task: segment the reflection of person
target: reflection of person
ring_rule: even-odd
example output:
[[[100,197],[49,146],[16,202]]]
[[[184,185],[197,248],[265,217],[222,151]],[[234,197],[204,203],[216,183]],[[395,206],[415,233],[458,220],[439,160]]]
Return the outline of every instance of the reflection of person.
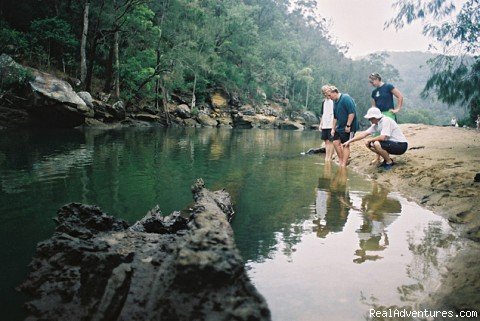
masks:
[[[344,143],[344,147],[355,141],[360,140],[375,133],[379,135],[366,140],[365,144],[371,151],[382,157],[385,161],[380,166],[386,170],[390,170],[394,163],[389,154],[397,155],[401,155],[405,153],[408,147],[408,142],[397,123],[393,120],[383,115],[378,108],[372,106],[364,117],[370,120],[372,124],[370,128]]]
[[[359,248],[354,252],[357,257],[353,261],[356,263],[362,263],[366,261],[373,261],[383,258],[379,255],[368,252],[380,252],[386,249],[389,245],[389,239],[385,228],[392,223],[398,216],[401,211],[401,205],[398,200],[388,197],[388,190],[380,187],[374,182],[372,193],[363,197],[362,201],[363,223],[357,232],[359,237]]]
[[[334,104],[332,100],[327,97],[327,90],[329,87],[328,85],[324,85],[321,89],[324,99],[322,105],[322,113],[319,125],[319,131],[321,131],[321,138],[325,143],[325,161],[327,162],[332,160],[334,148],[332,143],[333,139],[331,132],[333,124],[333,112]]]
[[[335,86],[330,86],[327,90],[327,96],[334,101],[334,118],[332,127],[333,145],[339,159],[339,166],[344,167],[347,165],[350,153],[350,149],[348,145],[345,147],[341,145],[353,137],[358,127],[356,113],[356,108],[354,100],[347,94],[341,94]]]
[[[317,225],[314,229],[317,233],[317,236],[323,238],[327,236],[331,232],[339,232],[343,230],[343,226],[345,225],[349,211],[352,207],[347,189],[347,168],[339,168],[332,180],[329,175],[319,178],[319,182],[317,188],[315,207],[317,219],[312,222]],[[326,164],[326,174],[329,169],[330,164]]]

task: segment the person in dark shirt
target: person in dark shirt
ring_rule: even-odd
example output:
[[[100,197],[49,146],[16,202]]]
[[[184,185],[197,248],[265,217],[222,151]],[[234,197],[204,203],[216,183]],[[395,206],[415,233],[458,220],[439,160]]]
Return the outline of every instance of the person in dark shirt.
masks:
[[[396,88],[392,84],[383,82],[380,74],[376,73],[369,74],[369,81],[371,85],[375,87],[371,94],[372,102],[372,106],[379,108],[382,113],[386,116],[396,121],[397,121],[395,113],[396,114],[401,110],[403,103],[403,96],[400,91]],[[397,104],[395,108],[393,96],[395,96],[397,100]]]
[[[335,86],[330,86],[326,92],[328,97],[334,101],[334,116],[332,129],[331,133],[333,137],[333,144],[339,160],[339,166],[344,167],[347,165],[350,153],[349,145],[345,147],[341,145],[353,137],[358,128],[358,123],[356,115],[356,106],[354,100],[347,94],[340,93]]]
[[[396,88],[392,84],[383,82],[380,73],[373,73],[369,75],[369,81],[371,85],[376,88],[372,92],[371,96],[372,100],[372,107],[376,107],[379,108],[383,115],[392,119],[396,122],[398,122],[396,114],[401,110],[403,103],[403,97],[400,91]],[[376,156],[372,161],[373,164],[377,164],[380,163],[380,157]],[[394,101],[394,95],[397,100],[397,104],[395,108]]]

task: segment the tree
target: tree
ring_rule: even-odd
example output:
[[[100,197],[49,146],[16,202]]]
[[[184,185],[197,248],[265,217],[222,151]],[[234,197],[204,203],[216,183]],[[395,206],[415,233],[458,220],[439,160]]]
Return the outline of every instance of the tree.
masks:
[[[424,91],[425,96],[434,91],[440,101],[452,104],[458,102],[465,104],[470,110],[471,123],[480,111],[480,58],[478,54],[480,50],[480,0],[466,0],[457,12],[453,1],[443,0],[398,0],[394,5],[397,9],[397,16],[386,23],[386,27],[393,26],[397,29],[402,28],[405,24],[409,24],[416,20],[421,20],[424,26],[423,33],[431,37],[443,45],[443,54],[431,61],[433,74],[427,82]],[[445,19],[451,15],[453,15],[453,19]]]
[[[74,54],[73,53],[74,49],[78,42],[72,32],[70,24],[66,21],[56,17],[55,17],[51,18],[39,19],[32,22],[31,26],[32,34],[36,43],[46,50],[46,63],[47,67],[50,67],[51,59],[55,58],[62,63],[64,73],[65,71],[65,59],[73,59]]]
[[[86,51],[86,46],[88,31],[88,27],[89,23],[88,21],[90,4],[90,0],[85,0],[84,8],[83,21],[83,25],[81,41],[80,54],[80,79],[82,86],[85,82],[87,70]]]

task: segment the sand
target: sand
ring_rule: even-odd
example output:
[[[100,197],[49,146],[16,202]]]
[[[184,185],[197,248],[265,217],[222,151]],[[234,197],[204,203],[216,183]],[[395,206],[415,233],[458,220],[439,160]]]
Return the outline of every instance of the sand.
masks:
[[[437,292],[431,296],[431,305],[452,308],[457,310],[474,309],[480,313],[480,182],[474,182],[475,175],[480,172],[480,132],[473,129],[450,127],[431,126],[419,124],[402,124],[401,128],[409,142],[409,150],[403,155],[393,157],[396,164],[390,171],[383,171],[370,163],[374,158],[372,153],[366,149],[362,140],[351,145],[351,159],[349,167],[375,180],[394,191],[446,218],[461,235],[463,247],[455,257],[450,259]]]

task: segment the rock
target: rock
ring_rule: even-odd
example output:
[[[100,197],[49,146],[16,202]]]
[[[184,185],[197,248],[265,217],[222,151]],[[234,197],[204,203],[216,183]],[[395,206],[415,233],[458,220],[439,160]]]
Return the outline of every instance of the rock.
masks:
[[[231,117],[220,117],[222,118],[218,118],[218,126],[221,127],[232,127],[233,122]]]
[[[217,122],[216,120],[207,115],[202,113],[203,114],[199,114],[197,117],[198,122],[204,127],[216,127],[218,123]]]
[[[93,103],[93,99],[89,92],[77,92],[78,96],[83,100],[88,107],[93,109],[94,108]]]
[[[138,113],[132,115],[132,118],[143,121],[152,122],[159,122],[161,121],[161,117],[157,115],[152,115],[148,113]]]
[[[234,115],[233,121],[234,127],[239,128],[254,128],[271,129],[275,128],[275,124],[276,118],[272,116],[267,116],[260,114],[256,114],[252,116],[243,115],[242,112]]]
[[[31,124],[31,120],[29,115],[26,110],[16,109],[14,108],[0,107],[0,125],[7,127],[27,127]]]
[[[282,121],[278,121],[277,124],[278,128],[288,130],[304,130],[304,126],[301,124],[300,123],[288,120],[284,120]]]
[[[474,178],[474,182],[480,182],[480,173],[477,173]]]
[[[243,105],[243,106],[239,108],[239,112],[244,115],[251,116],[255,116],[256,114],[256,112],[253,106],[248,104],[247,105]]]
[[[182,104],[177,106],[176,107],[173,112],[173,114],[183,119],[186,119],[191,117],[191,111],[187,104]]]
[[[28,320],[73,320],[249,320],[270,320],[270,313],[264,299],[249,281],[242,259],[234,243],[233,232],[228,222],[233,213],[230,197],[224,190],[212,192],[206,189],[202,181],[198,180],[192,187],[195,203],[189,211],[176,212],[163,218],[158,208],[153,209],[140,221],[129,227],[127,222],[105,214],[97,207],[73,203],[65,206],[58,211],[56,231],[49,240],[39,243],[36,254],[30,265],[31,272],[19,289],[31,299],[26,305]]]
[[[152,127],[152,123],[147,121],[142,120],[138,120],[130,118],[126,118],[126,119],[120,122],[121,125],[127,127]]]
[[[301,117],[304,119],[305,123],[305,124],[309,125],[314,124],[318,124],[319,122],[319,120],[317,116],[313,112],[309,111],[304,111],[303,113],[302,111]]]
[[[8,96],[4,98],[8,101],[12,101],[12,107],[16,109],[24,110],[28,113],[31,125],[45,127],[65,127],[63,128],[75,127],[83,124],[86,117],[93,117],[94,113],[93,109],[87,106],[83,100],[75,93],[69,83],[53,76],[35,69],[22,67],[5,54],[0,57],[0,75],[8,75],[10,79],[25,78],[24,70],[29,70],[28,82],[17,82],[16,88],[10,94],[17,99],[10,100]]]
[[[210,98],[212,106],[215,109],[219,109],[226,108],[228,105],[228,101],[229,99],[227,94],[223,92],[216,92],[212,94]]]
[[[107,104],[106,107],[106,111],[110,114],[117,120],[121,120],[125,119],[126,115],[126,111],[124,102],[122,101],[118,101],[112,105],[111,106]]]
[[[319,148],[310,148],[305,154],[311,155],[314,154],[325,153],[325,147],[321,147]]]
[[[183,122],[186,127],[197,127],[201,126],[196,120],[191,118],[186,118],[188,119],[184,119]]]

